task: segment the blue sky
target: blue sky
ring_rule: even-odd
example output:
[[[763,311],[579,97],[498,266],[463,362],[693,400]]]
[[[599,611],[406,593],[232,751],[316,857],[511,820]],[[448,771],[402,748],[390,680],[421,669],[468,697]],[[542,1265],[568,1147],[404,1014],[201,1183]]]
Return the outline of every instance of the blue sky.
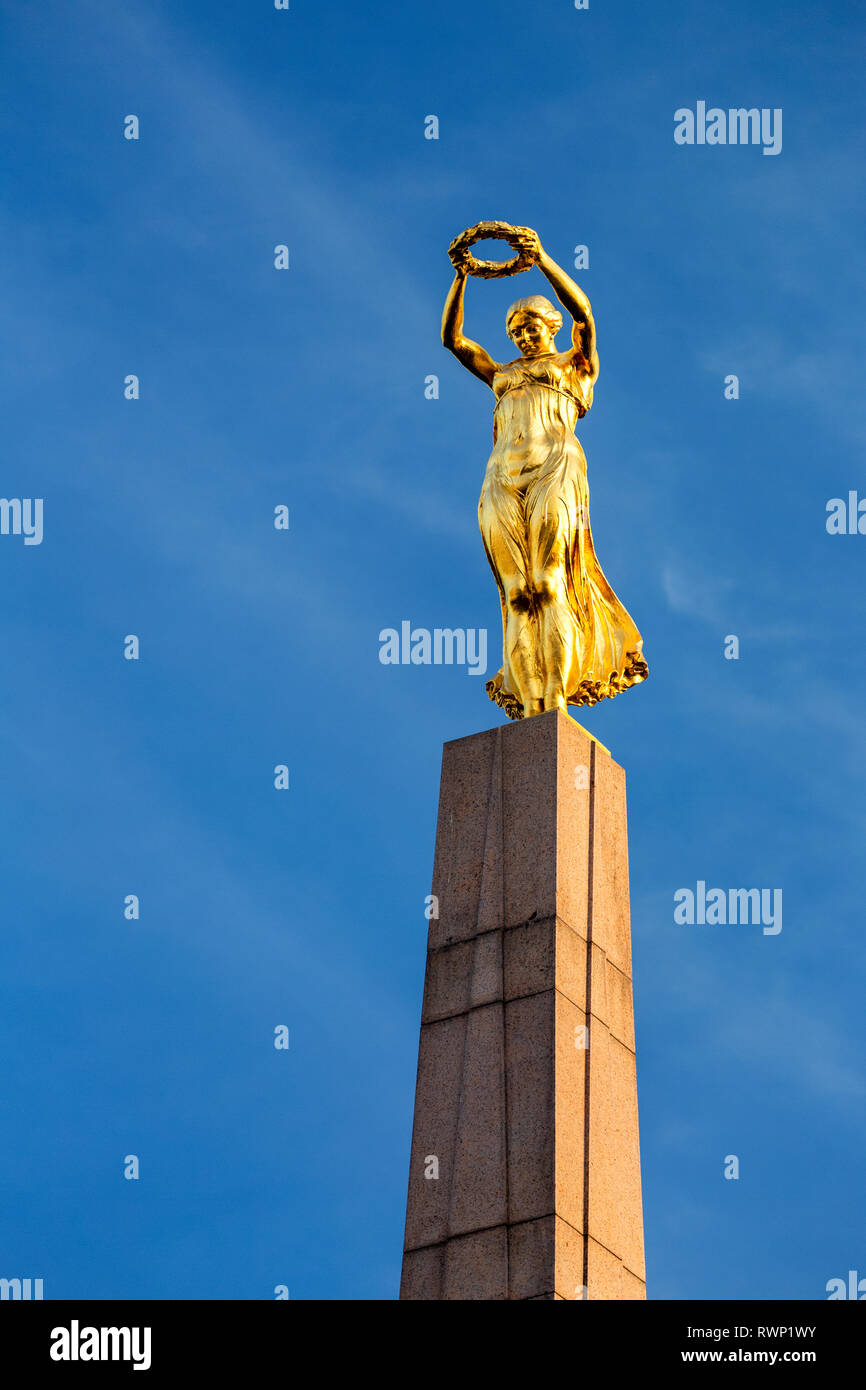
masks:
[[[380,665],[378,631],[389,626],[485,627],[499,645],[499,603],[477,531],[476,504],[490,444],[491,394],[440,347],[449,239],[483,217],[530,224],[562,265],[585,243],[601,365],[593,409],[578,431],[589,461],[593,534],[602,566],[643,632],[651,679],[581,717],[627,770],[641,1136],[649,1297],[822,1299],[828,1279],[865,1268],[862,851],[866,819],[864,537],[826,534],[826,501],[866,485],[864,477],[861,22],[853,6],[593,0],[585,13],[560,0],[426,6],[293,3],[287,14],[262,1],[119,4],[50,2],[2,9],[3,496],[45,498],[43,544],[1,535],[3,931],[0,935],[1,1275],[44,1278],[47,1298],[260,1298],[393,1299],[398,1287],[441,743],[503,721],[465,669]],[[676,925],[673,894],[698,882],[783,889],[784,930]],[[674,110],[697,103],[783,109],[783,150],[674,145]],[[469,283],[466,331],[507,360],[506,305],[546,286],[537,270],[512,281]],[[141,921],[123,920],[126,894],[141,896]],[[140,635],[141,660],[123,660],[125,634]],[[291,790],[273,790],[275,764],[290,766]],[[290,246],[291,270],[273,269],[275,244]],[[126,374],[141,377],[141,400],[123,399]],[[289,533],[271,525],[278,503],[291,507]],[[140,116],[140,140],[122,138],[126,114]],[[271,1046],[277,1024],[291,1028],[289,1052]],[[740,660],[724,660],[725,635],[739,635]],[[140,1180],[122,1177],[128,1153],[140,1156]],[[726,374],[740,376],[740,399],[724,400]],[[740,1180],[721,1176],[729,1153],[740,1156]],[[440,399],[424,399],[427,374],[440,375]],[[429,113],[440,117],[440,140],[423,139]]]

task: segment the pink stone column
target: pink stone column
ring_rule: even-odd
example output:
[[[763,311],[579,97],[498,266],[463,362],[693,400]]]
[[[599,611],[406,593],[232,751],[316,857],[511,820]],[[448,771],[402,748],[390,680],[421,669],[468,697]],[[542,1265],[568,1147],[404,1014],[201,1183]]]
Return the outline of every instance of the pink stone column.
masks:
[[[439,915],[429,924],[400,1299],[644,1299],[645,1286],[631,967],[625,775],[607,751],[569,716],[554,711],[444,744],[433,885]]]

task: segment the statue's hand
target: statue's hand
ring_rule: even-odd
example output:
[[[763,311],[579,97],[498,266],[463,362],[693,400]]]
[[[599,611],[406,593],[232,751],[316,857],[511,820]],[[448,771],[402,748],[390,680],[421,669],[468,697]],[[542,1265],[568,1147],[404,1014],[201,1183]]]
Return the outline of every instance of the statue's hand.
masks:
[[[517,243],[532,256],[533,260],[537,260],[543,251],[538,235],[533,229],[526,227],[515,227]]]
[[[469,275],[468,267],[469,249],[460,246],[448,248],[448,254],[455,271],[457,275],[465,278]]]

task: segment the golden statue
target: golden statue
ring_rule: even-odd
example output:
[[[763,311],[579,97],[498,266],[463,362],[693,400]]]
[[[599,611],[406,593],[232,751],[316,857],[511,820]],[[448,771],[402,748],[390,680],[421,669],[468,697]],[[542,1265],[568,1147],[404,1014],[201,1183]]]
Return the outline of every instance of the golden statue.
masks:
[[[485,550],[500,592],[503,627],[503,667],[487,685],[488,695],[514,720],[555,708],[594,704],[646,679],[648,672],[639,631],[610,586],[596,558],[589,524],[586,458],[574,433],[576,422],[590,409],[598,367],[593,314],[586,295],[543,249],[535,231],[501,222],[483,222],[459,235],[448,248],[456,274],[445,303],[441,339],[467,369],[488,384],[494,392],[493,442],[479,502],[479,522]],[[507,313],[506,330],[522,356],[501,364],[463,333],[466,275],[488,278],[520,272],[537,264],[573,321],[571,349],[558,353],[554,341],[564,319],[550,300],[538,294],[514,301]],[[492,237],[508,241],[517,254],[509,262],[478,261],[469,249],[476,241]]]

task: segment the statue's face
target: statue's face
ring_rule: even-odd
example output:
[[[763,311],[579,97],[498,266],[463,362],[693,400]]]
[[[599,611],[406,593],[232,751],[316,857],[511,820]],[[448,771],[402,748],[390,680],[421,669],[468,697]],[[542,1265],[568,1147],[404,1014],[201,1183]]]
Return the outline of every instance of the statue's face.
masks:
[[[510,336],[524,357],[531,358],[553,352],[554,335],[543,319],[536,315],[527,313],[515,316],[510,327]]]

